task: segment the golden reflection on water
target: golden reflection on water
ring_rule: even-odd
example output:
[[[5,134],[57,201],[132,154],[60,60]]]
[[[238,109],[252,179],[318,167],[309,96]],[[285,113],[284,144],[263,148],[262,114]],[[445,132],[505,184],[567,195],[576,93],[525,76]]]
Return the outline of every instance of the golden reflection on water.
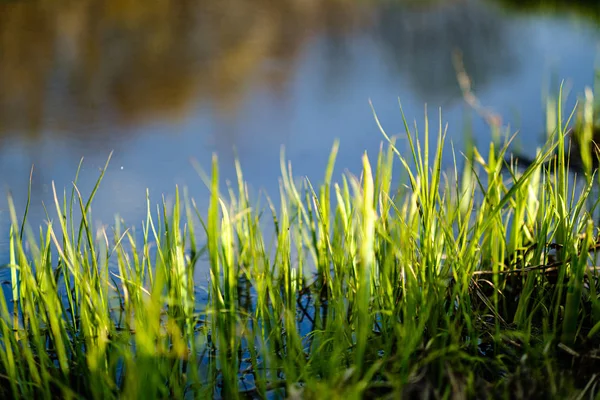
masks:
[[[315,34],[324,30],[342,34],[365,23],[369,18],[363,3],[340,0],[180,0],[176,1],[164,0],[90,0],[68,1],[55,0],[0,2],[0,133],[17,132],[37,137],[43,129],[75,131],[82,126],[88,131],[96,126],[136,124],[149,118],[181,118],[199,101],[208,101],[221,114],[233,113],[249,84],[259,84],[274,91],[285,90],[285,85],[298,60],[298,55]]]
[[[427,102],[437,97],[460,98],[450,55],[453,48],[463,50],[466,66],[480,86],[500,75],[510,73],[521,60],[510,53],[516,38],[509,36],[510,25],[494,5],[509,0],[491,1],[484,6],[484,0],[399,0],[394,2],[371,0],[55,0],[0,0],[0,135],[27,135],[32,139],[49,130],[83,135],[98,131],[107,136],[114,128],[130,126],[153,120],[179,120],[200,104],[211,106],[213,114],[221,117],[234,116],[246,94],[253,88],[265,89],[285,99],[290,79],[303,59],[302,54],[315,39],[324,37],[338,43],[366,32],[376,37],[387,65],[405,77],[411,90]],[[331,60],[335,70],[344,60]]]

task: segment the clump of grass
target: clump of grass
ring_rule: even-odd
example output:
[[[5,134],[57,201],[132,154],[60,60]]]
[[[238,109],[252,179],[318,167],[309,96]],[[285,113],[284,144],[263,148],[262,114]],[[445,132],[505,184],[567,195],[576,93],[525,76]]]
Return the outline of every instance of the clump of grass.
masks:
[[[597,268],[592,267],[598,245],[592,214],[597,202],[590,202],[591,178],[578,193],[570,183],[563,143],[567,125],[558,109],[555,135],[525,171],[506,170],[504,160],[508,145],[491,144],[487,160],[475,149],[459,171],[459,161],[448,174],[441,171],[446,132],[440,121],[435,144],[429,142],[430,127],[426,117],[423,135],[405,125],[411,154],[405,159],[382,129],[388,143],[374,160],[364,153],[361,176],[344,175],[339,183],[331,183],[338,146],[335,142],[323,183],[316,187],[306,179],[298,183],[282,153],[282,177],[278,203],[267,198],[268,219],[259,205],[253,206],[239,164],[237,186],[221,190],[216,157],[209,180],[210,204],[205,213],[178,191],[172,208],[163,203],[154,213],[150,204],[140,235],[116,221],[112,234],[93,226],[89,207],[103,175],[86,201],[75,186],[70,196],[54,194],[57,217],[34,233],[11,207],[10,258],[11,290],[0,298],[0,394],[7,398],[315,398],[481,397],[506,396],[513,398],[594,396],[599,393],[596,362],[599,356],[600,302]],[[393,188],[394,161],[408,174],[407,185]],[[209,283],[195,280],[197,267],[208,264]],[[266,222],[275,226],[271,241],[264,232]],[[543,163],[556,148],[559,152],[551,164]],[[203,289],[209,297],[205,303],[198,299]]]

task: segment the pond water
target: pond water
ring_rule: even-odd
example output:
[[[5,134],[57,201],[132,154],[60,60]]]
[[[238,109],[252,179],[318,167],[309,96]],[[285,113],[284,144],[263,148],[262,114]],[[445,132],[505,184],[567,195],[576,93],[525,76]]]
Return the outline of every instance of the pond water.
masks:
[[[52,181],[60,192],[70,189],[79,161],[84,158],[79,187],[87,195],[111,150],[115,153],[93,207],[94,220],[110,225],[117,212],[130,224],[139,225],[145,216],[145,194],[148,187],[153,203],[173,197],[175,185],[186,186],[201,208],[206,208],[206,189],[191,163],[192,158],[208,170],[213,152],[218,155],[223,178],[234,178],[234,147],[238,152],[245,176],[254,190],[277,195],[280,151],[283,145],[297,175],[320,181],[332,143],[339,137],[341,144],[335,176],[347,170],[359,173],[361,154],[366,151],[374,160],[383,138],[376,125],[369,104],[371,100],[388,134],[404,133],[398,102],[399,97],[407,117],[422,126],[425,102],[435,127],[439,106],[449,127],[449,137],[457,150],[462,150],[466,120],[470,118],[475,140],[485,152],[490,138],[489,128],[464,103],[452,61],[453,50],[459,49],[479,100],[504,118],[531,155],[542,141],[545,122],[543,92],[557,89],[561,79],[568,80],[570,106],[586,87],[593,85],[600,33],[598,7],[575,9],[558,4],[521,9],[499,0],[382,1],[296,0],[221,1],[197,0],[144,2],[140,0],[24,1],[0,2],[0,261],[7,262],[9,220],[5,192],[12,191],[19,213],[24,209],[30,170],[34,164],[30,223],[35,227],[45,220],[43,204],[52,207]]]

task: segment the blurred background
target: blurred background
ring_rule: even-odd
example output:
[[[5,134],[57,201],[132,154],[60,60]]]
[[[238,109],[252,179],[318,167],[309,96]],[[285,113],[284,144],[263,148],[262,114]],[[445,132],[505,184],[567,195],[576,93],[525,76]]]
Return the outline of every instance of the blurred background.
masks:
[[[439,106],[456,151],[464,149],[466,131],[472,132],[473,141],[486,151],[491,129],[464,103],[451,56],[458,48],[480,102],[502,116],[530,156],[544,142],[545,114],[544,92],[557,90],[563,78],[569,91],[567,106],[571,108],[586,86],[593,86],[600,33],[600,6],[591,1],[417,0],[177,0],[0,0],[0,263],[7,260],[9,220],[6,197],[12,192],[19,214],[24,210],[30,171],[34,165],[30,225],[37,226],[46,219],[43,206],[52,207],[52,181],[60,192],[70,190],[79,162],[84,159],[78,185],[87,196],[111,150],[115,153],[92,209],[95,221],[111,225],[117,212],[131,225],[139,225],[146,214],[145,194],[148,187],[153,204],[173,197],[176,185],[186,186],[201,208],[207,207],[206,189],[192,166],[192,158],[208,171],[212,154],[218,154],[223,179],[233,179],[236,152],[252,189],[277,196],[281,146],[294,167],[294,173],[318,182],[322,178],[330,149],[336,137],[342,141],[335,174],[360,171],[360,157],[365,150],[374,160],[383,138],[376,125],[369,103],[370,99],[389,135],[404,134],[398,98],[409,121],[422,126],[426,102],[432,127],[437,127]]]

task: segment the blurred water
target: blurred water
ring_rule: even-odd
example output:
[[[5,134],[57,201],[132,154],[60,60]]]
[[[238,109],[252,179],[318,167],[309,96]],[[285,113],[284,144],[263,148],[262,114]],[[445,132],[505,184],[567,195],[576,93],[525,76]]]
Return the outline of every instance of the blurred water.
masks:
[[[567,79],[571,94],[567,103],[570,107],[586,85],[593,85],[600,19],[589,12],[505,9],[499,2],[478,0],[416,2],[261,0],[249,4],[241,0],[157,2],[102,0],[44,2],[35,0],[0,3],[0,187],[0,263],[7,262],[9,217],[4,193],[11,190],[20,213],[24,209],[29,173],[33,164],[31,224],[36,227],[46,219],[42,205],[53,206],[52,181],[60,192],[69,190],[81,157],[85,157],[79,187],[87,195],[111,150],[115,154],[92,209],[97,223],[111,224],[116,213],[138,227],[146,214],[145,193],[147,187],[154,203],[173,198],[175,185],[187,186],[202,210],[207,206],[207,192],[190,163],[193,158],[208,170],[212,153],[218,154],[223,178],[234,180],[234,147],[253,190],[277,195],[280,151],[283,145],[296,173],[320,181],[332,143],[338,137],[341,142],[335,177],[348,170],[358,174],[363,151],[374,158],[382,140],[369,105],[370,99],[389,134],[402,134],[404,130],[398,105],[399,97],[407,117],[422,126],[425,102],[434,128],[437,124],[438,107],[442,107],[443,122],[449,124],[449,138],[457,150],[462,150],[466,118],[471,115],[475,140],[485,154],[490,138],[489,128],[463,102],[452,63],[452,50],[459,49],[480,101],[501,115],[518,135],[526,153],[533,154],[543,140],[545,118],[542,94],[547,88],[557,89],[560,79]]]

